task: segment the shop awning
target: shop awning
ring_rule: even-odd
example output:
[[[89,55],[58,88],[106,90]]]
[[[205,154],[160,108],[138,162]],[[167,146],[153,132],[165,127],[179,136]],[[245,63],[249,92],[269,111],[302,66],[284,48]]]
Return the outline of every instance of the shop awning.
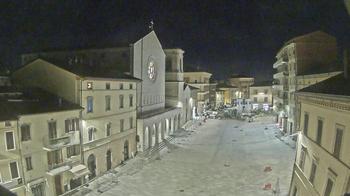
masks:
[[[76,179],[89,174],[90,173],[86,166],[81,164],[80,164],[76,166],[75,166],[71,169],[69,170],[73,176],[73,179]]]

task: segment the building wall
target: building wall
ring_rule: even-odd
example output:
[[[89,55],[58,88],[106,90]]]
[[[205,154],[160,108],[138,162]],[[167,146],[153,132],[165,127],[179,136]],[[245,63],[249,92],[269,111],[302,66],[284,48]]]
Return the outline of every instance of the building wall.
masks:
[[[263,104],[268,104],[269,106],[273,104],[272,101],[273,101],[272,96],[272,87],[270,86],[253,86],[251,87],[250,88],[250,99],[252,102],[252,104],[258,104],[258,108],[263,108]]]
[[[71,102],[76,103],[77,102],[76,87],[76,80],[75,75],[60,68],[52,64],[42,60],[38,59],[29,64],[14,72],[12,76],[14,82],[26,86],[35,87],[39,87],[45,90],[54,94],[57,94],[67,100]]]
[[[138,91],[139,103],[140,109],[137,111],[142,112],[154,110],[161,108],[164,108],[165,104],[165,55],[161,45],[155,33],[153,31],[133,44],[133,76],[137,78],[142,79],[142,81],[139,85]],[[156,68],[156,75],[155,80],[149,79],[148,74],[148,66],[151,61],[153,61]]]
[[[22,166],[19,143],[19,137],[17,129],[17,121],[15,120],[5,122],[5,121],[0,122],[0,133],[1,137],[0,148],[0,185],[10,190],[15,193],[19,196],[25,196],[25,189],[24,185],[25,185],[23,173]],[[6,144],[6,132],[13,132],[14,146],[15,147],[13,150],[7,149]],[[10,163],[16,162],[17,164],[18,177],[13,178],[11,174],[10,164]]]
[[[299,125],[301,132],[298,140],[296,160],[291,186],[291,191],[290,195],[292,195],[294,188],[296,187],[300,196],[319,195],[323,195],[325,192],[327,180],[330,179],[333,181],[333,187],[331,195],[342,195],[346,192],[350,191],[349,181],[350,179],[350,164],[349,149],[350,131],[349,133],[350,122],[349,99],[342,101],[336,101],[331,99],[318,97],[311,97],[301,96],[299,99],[301,104],[300,108],[300,118],[301,120]],[[341,145],[339,158],[334,155],[334,148],[335,144],[336,130],[340,126],[343,130],[343,135]],[[318,120],[322,120],[323,124],[321,141],[319,144],[317,140]],[[310,183],[311,167],[313,162],[317,165],[315,175],[314,182]],[[304,167],[300,165],[302,147],[306,152]],[[305,119],[305,112],[309,115],[307,133],[306,135],[304,127]],[[338,108],[338,104],[342,104],[343,108]]]
[[[67,157],[67,147],[70,146],[76,145],[80,147],[80,131],[78,130],[68,133],[65,132],[65,119],[80,119],[80,110],[72,110],[74,111],[59,112],[21,116],[18,123],[20,135],[19,136],[21,139],[21,125],[30,125],[30,133],[31,139],[29,140],[20,142],[21,148],[22,162],[24,173],[26,183],[31,186],[35,186],[35,181],[42,180],[39,182],[48,182],[46,188],[46,195],[56,195],[56,186],[54,181],[48,180],[55,177],[47,174],[58,168],[66,166],[71,167],[80,163],[81,161],[81,157],[80,153],[70,158]],[[56,123],[57,139],[54,139],[63,143],[61,144],[51,144],[49,137],[48,122],[55,121]],[[48,159],[49,153],[58,149],[62,156],[62,161],[58,164],[49,164]],[[71,178],[66,177],[70,174],[62,172],[59,175],[61,179],[61,189],[64,193],[64,185],[68,185]],[[25,158],[30,156],[31,158],[32,169],[28,170]]]

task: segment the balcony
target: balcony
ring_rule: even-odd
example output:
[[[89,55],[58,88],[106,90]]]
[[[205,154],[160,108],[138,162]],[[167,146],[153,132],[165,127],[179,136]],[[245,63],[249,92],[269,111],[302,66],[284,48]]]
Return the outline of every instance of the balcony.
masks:
[[[282,71],[284,72],[279,72],[273,75],[274,80],[275,79],[278,79],[288,76],[288,72],[286,71]]]
[[[22,184],[23,183],[23,179],[21,178],[15,178],[17,179],[13,179],[9,181],[1,183],[0,184],[1,185],[6,188],[9,189],[15,188],[17,186]]]
[[[287,63],[284,59],[280,58],[282,59],[278,59],[273,65],[273,68],[277,69],[278,67],[282,65],[286,65]]]
[[[79,131],[72,131],[68,133],[65,133],[62,135],[56,138],[53,138],[43,137],[43,140],[44,150],[46,150],[50,151],[59,149],[65,146],[70,145],[79,144]]]

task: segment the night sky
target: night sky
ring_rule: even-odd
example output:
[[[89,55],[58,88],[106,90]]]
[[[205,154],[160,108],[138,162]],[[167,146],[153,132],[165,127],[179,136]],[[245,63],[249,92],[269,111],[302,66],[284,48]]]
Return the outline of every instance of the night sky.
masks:
[[[0,1],[0,61],[3,66],[17,67],[19,62],[19,54],[50,49],[79,48],[104,45],[109,47],[123,42],[129,43],[148,31],[148,24],[151,19],[155,22],[154,28],[164,48],[178,47],[185,50],[185,65],[198,66],[213,73],[215,78],[222,79],[233,73],[246,74],[254,76],[259,80],[271,79],[273,72],[272,65],[275,60],[276,53],[286,40],[296,36],[318,30],[322,30],[337,37],[339,46],[348,45],[350,38],[350,20],[342,0],[221,0],[205,1],[180,0],[136,1],[131,0],[119,1],[106,1],[70,0],[62,1],[46,0],[39,1],[33,0],[23,1],[15,0],[11,1]]]

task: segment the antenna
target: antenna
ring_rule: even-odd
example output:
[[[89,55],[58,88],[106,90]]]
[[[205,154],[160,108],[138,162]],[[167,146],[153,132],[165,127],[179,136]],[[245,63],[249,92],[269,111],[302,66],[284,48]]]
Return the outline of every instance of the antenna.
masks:
[[[154,23],[152,18],[148,27],[152,32],[154,29]]]

